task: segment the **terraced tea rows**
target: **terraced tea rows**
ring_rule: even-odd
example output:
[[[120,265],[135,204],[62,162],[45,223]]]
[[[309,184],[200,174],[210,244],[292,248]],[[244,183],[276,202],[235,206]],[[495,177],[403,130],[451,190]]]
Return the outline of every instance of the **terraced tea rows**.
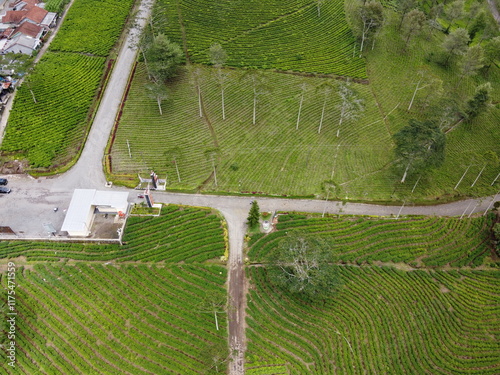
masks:
[[[223,256],[227,245],[227,238],[220,217],[206,209],[170,205],[163,207],[161,217],[129,217],[123,238],[124,246],[111,244],[103,245],[88,243],[40,243],[20,241],[0,241],[0,258],[26,256],[28,260],[39,260],[56,261],[62,258],[79,260],[100,261],[114,260],[119,262],[130,261],[153,262],[173,262],[198,263]]]
[[[260,234],[253,236],[249,244],[251,248],[249,254],[252,261],[259,262],[265,261],[272,250],[288,234],[293,232],[319,236],[329,243],[335,260],[339,262],[358,263],[378,261],[387,262],[402,262],[421,267],[441,267],[449,264],[453,267],[476,266],[483,264],[485,257],[490,255],[490,229],[493,223],[491,217],[483,217],[468,219],[428,217],[407,217],[399,220],[367,217],[314,217],[308,218],[304,215],[279,215],[278,231],[265,236]]]
[[[104,67],[105,59],[100,57],[92,57],[79,54],[57,53],[48,53],[41,60],[22,86],[18,89],[6,132],[2,145],[2,150],[10,153],[15,152],[27,157],[31,162],[33,167],[49,167],[57,156],[61,156],[59,150],[66,150],[69,146],[79,144],[83,138],[89,108],[94,99]]]
[[[77,0],[71,7],[59,31],[56,39],[50,44],[50,51],[79,52],[107,57],[120,35],[124,26],[125,21],[129,15],[134,0]]]
[[[338,268],[344,285],[337,295],[321,304],[314,305],[282,292],[266,276],[266,268],[253,266],[247,271],[252,280],[248,301],[247,334],[248,344],[246,370],[248,374],[274,374],[278,373],[309,374],[411,373],[456,374],[497,374],[500,370],[500,293],[500,280],[498,271],[403,272],[388,268],[344,266]]]
[[[227,349],[226,314],[218,313],[219,330],[216,329],[213,312],[203,306],[207,295],[225,295],[226,268],[216,266],[186,265],[171,265],[166,267],[132,266],[110,266],[77,264],[73,266],[39,264],[32,270],[17,269],[17,362],[14,370],[4,361],[0,364],[1,372],[6,374],[25,373],[51,373],[80,374],[103,373],[156,374],[167,373],[200,374],[216,365],[223,372]],[[221,362],[214,362],[213,356],[220,356]]]
[[[217,169],[217,187],[213,179],[203,187],[208,190],[237,191],[258,191],[275,194],[312,194],[320,191],[322,182],[331,178],[333,172],[335,181],[341,183],[355,179],[361,179],[357,186],[375,196],[369,176],[384,168],[389,161],[391,151],[387,146],[391,141],[367,86],[353,84],[365,102],[366,109],[356,123],[345,121],[339,129],[339,97],[335,91],[339,82],[280,74],[265,74],[265,87],[259,88],[260,94],[257,99],[256,125],[252,125],[253,97],[252,85],[242,71],[226,70],[225,106],[226,120],[222,120],[221,93],[212,69],[202,68],[201,87],[205,118],[199,118],[197,98],[188,73],[184,72],[170,86],[171,98],[163,103],[163,115],[159,114],[156,102],[148,97],[144,87],[146,78],[143,66],[139,66],[126,102],[114,145],[111,152],[113,173],[134,175],[151,167],[161,174],[168,173],[168,187],[196,189],[212,174],[213,167],[205,152],[218,146]],[[183,156],[177,162],[182,180],[179,184],[174,163],[161,155],[177,147]],[[331,83],[332,91],[327,100],[321,133],[318,134],[325,95],[317,87],[326,82]],[[306,87],[298,130],[296,130],[302,82]],[[343,187],[337,196],[351,195]],[[128,144],[132,155],[130,159]]]
[[[46,1],[45,2],[45,9],[50,12],[54,12],[59,13],[63,10],[64,6],[71,0],[48,0]]]
[[[273,0],[263,1],[243,1],[239,0],[230,2],[187,0],[177,2],[166,0],[162,0],[168,19],[173,21],[168,23],[166,33],[181,45],[185,41],[190,58],[196,63],[208,63],[207,51],[212,43],[220,43],[228,53],[228,65],[238,67],[255,67],[265,69],[292,70],[303,72],[312,72],[366,78],[364,61],[352,53],[356,43],[344,17],[344,2],[340,0],[323,2],[319,16],[316,1],[299,0],[291,1],[285,3]],[[179,29],[182,22],[183,32]]]
[[[90,0],[75,0],[61,28],[51,44],[50,49],[35,67],[25,83],[20,87],[15,99],[1,148],[3,152],[15,155],[18,159],[27,158],[32,168],[62,167],[78,155],[90,124],[92,108],[92,104],[97,102],[98,90],[104,71],[105,61],[111,49],[116,43],[134,0],[106,0],[102,1]]]

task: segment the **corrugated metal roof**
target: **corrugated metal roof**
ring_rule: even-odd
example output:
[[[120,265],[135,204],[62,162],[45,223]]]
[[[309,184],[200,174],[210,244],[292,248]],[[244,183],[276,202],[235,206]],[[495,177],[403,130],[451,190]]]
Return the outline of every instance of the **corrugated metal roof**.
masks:
[[[86,232],[89,230],[87,220],[92,206],[102,206],[115,207],[117,210],[126,211],[128,204],[128,192],[98,191],[94,189],[75,189],[61,229],[61,231],[66,231],[69,233],[82,232]]]

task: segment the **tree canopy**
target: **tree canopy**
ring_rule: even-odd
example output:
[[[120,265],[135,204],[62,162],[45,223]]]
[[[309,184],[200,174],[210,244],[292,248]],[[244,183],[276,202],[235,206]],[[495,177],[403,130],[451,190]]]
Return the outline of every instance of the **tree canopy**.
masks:
[[[165,34],[159,34],[152,38],[151,42],[146,44],[144,50],[144,54],[148,71],[148,72],[155,82],[164,82],[170,78],[175,77],[178,65],[183,61],[183,52],[179,45],[169,40]]]
[[[336,267],[332,264],[331,249],[328,243],[320,238],[311,237],[297,233],[290,235],[280,242],[270,259],[270,274],[275,283],[291,293],[296,294],[313,301],[333,295],[337,292],[341,284]]]
[[[420,172],[427,168],[437,167],[443,163],[445,155],[445,136],[436,124],[431,121],[419,121],[412,118],[407,125],[394,135],[394,140],[396,144],[395,152],[399,167],[405,170],[401,182],[404,182],[407,175],[414,172]]]

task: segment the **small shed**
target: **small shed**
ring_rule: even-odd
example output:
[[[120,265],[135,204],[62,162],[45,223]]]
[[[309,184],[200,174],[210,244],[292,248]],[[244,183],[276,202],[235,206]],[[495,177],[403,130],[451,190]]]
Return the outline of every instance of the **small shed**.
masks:
[[[74,192],[62,226],[61,231],[66,231],[69,236],[84,237],[89,236],[95,213],[100,213],[124,216],[128,209],[128,192],[99,191],[94,189],[76,189]]]

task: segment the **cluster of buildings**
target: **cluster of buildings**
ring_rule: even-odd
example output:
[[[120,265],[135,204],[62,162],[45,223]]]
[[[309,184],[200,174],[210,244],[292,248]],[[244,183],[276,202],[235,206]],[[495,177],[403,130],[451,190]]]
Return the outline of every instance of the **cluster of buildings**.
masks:
[[[21,53],[31,55],[34,51],[40,47],[42,38],[51,28],[55,26],[57,19],[57,13],[49,12],[44,9],[44,3],[38,0],[4,0],[3,5],[3,10],[0,11],[0,54],[13,53]]]

